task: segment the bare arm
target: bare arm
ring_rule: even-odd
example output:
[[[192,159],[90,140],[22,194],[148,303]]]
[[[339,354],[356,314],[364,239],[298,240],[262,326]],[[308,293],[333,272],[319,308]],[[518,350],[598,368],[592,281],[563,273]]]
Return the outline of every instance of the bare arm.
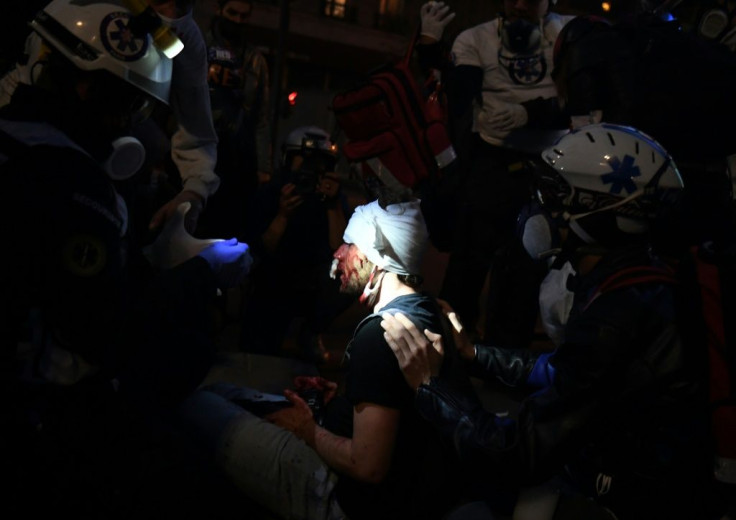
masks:
[[[268,417],[272,422],[291,431],[313,448],[330,467],[359,481],[377,483],[384,479],[390,467],[398,426],[400,414],[398,410],[370,403],[362,403],[354,408],[353,431],[353,438],[342,437],[334,434],[316,424],[307,405],[301,398],[291,391],[286,391],[285,395],[294,403],[294,407],[281,410]]]
[[[354,433],[352,439],[338,436],[320,427],[316,427],[312,446],[328,465],[338,471],[361,481],[375,483],[381,482],[385,477],[390,467],[400,414],[398,410],[368,403],[363,403],[354,408]]]

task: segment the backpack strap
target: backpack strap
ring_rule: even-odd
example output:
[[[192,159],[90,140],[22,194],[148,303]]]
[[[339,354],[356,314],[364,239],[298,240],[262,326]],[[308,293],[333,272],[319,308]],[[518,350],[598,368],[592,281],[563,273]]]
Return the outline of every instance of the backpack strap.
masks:
[[[411,39],[408,46],[405,54],[401,62],[404,66],[408,67],[414,51],[416,45],[421,35],[421,23],[416,26]]]
[[[693,295],[701,309],[703,324],[707,333],[704,338],[708,344],[711,357],[711,371],[717,371],[711,379],[711,398],[714,404],[727,403],[733,406],[736,405],[736,337],[733,332],[733,320],[736,310],[736,303],[730,293],[736,282],[736,253],[732,251],[722,251],[716,252],[705,246],[696,246],[691,249],[691,256],[694,260],[692,267],[698,293]]]
[[[732,292],[736,282],[736,244],[718,248],[706,243],[692,248],[690,252],[692,284],[694,292],[688,293],[688,300],[698,313],[696,327],[691,333],[696,340],[707,349],[709,377],[709,401],[711,408],[712,431],[715,445],[714,474],[717,481],[736,484],[736,336],[734,326],[736,303]]]
[[[674,269],[668,266],[662,266],[640,265],[626,268],[615,272],[603,280],[596,288],[584,308],[586,309],[602,294],[615,290],[638,285],[642,285],[652,283],[661,283],[673,285],[679,284]]]

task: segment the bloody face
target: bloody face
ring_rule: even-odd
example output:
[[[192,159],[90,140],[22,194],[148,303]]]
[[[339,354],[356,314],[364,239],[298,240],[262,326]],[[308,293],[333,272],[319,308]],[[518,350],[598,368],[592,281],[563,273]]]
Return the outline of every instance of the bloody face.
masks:
[[[354,244],[344,244],[337,249],[333,255],[333,261],[330,275],[333,279],[339,277],[341,283],[340,288],[340,292],[351,294],[360,294],[369,280],[373,265]]]

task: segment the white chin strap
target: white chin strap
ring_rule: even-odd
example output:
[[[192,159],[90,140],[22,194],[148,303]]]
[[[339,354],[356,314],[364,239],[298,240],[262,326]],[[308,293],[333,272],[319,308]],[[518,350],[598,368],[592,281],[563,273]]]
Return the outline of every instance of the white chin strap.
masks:
[[[644,194],[644,190],[640,190],[613,204],[590,211],[572,215],[566,212],[562,215],[566,222],[567,221],[570,228],[572,230],[587,244],[593,244],[597,241],[591,236],[578,224],[578,220],[593,214],[600,213],[606,211],[612,210],[634,200]]]
[[[564,219],[569,222],[574,222],[574,221],[590,215],[614,209],[632,201],[644,194],[644,190],[640,190],[617,202],[604,207],[599,208],[587,212],[576,214],[570,214],[566,212],[563,215]]]
[[[374,266],[369,279],[359,299],[359,302],[369,307],[373,307],[377,300],[379,294],[383,278],[387,271],[379,270],[378,266]]]

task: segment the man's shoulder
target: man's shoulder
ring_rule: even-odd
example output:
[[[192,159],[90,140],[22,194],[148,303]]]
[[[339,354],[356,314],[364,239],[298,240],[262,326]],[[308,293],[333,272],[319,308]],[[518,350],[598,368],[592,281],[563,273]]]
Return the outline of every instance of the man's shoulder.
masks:
[[[436,300],[431,296],[422,292],[415,292],[413,293],[399,296],[388,302],[385,306],[378,310],[378,313],[382,313],[386,311],[393,310],[411,312],[412,310],[419,311],[421,310],[423,314],[427,312],[427,309],[432,309],[436,308]]]
[[[379,316],[385,312],[393,313],[400,312],[409,318],[418,327],[422,329],[427,327],[434,328],[439,323],[441,312],[435,299],[431,295],[420,292],[399,296],[378,311],[375,315]]]
[[[98,162],[93,160],[87,152],[71,139],[68,135],[47,122],[42,120],[13,119],[11,114],[7,119],[0,117],[0,131],[18,144],[14,148],[15,155],[23,156],[22,160],[29,164],[51,164],[58,165],[60,158],[64,159],[64,163],[68,168],[70,160],[74,162],[74,167],[97,170],[101,171],[102,169]],[[7,117],[11,110],[4,110],[3,115]],[[5,156],[8,158],[12,157],[6,149]],[[43,153],[37,152],[43,149]]]
[[[566,15],[550,12],[544,17],[544,31],[548,38],[556,38],[565,25],[575,18],[575,15]]]
[[[419,292],[406,295],[402,295],[395,298],[382,307],[377,311],[364,317],[354,330],[354,336],[356,336],[364,329],[367,324],[372,323],[378,324],[381,319],[381,315],[385,312],[393,313],[400,312],[419,324],[425,326],[433,322],[433,317],[438,315],[438,307],[433,297],[423,293]]]
[[[559,22],[565,24],[569,22],[577,16],[577,15],[566,14],[562,14],[553,12],[550,12],[545,16],[545,20],[547,23],[552,22]]]

